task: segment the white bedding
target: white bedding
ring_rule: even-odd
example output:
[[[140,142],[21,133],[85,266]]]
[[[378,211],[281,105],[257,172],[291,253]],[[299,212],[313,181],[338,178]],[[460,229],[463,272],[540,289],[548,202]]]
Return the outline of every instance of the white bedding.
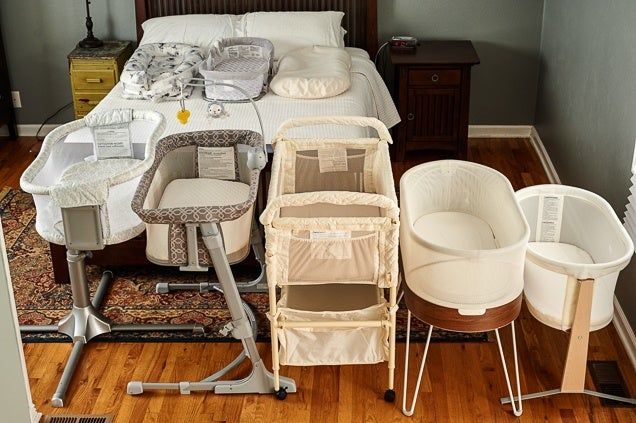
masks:
[[[265,141],[270,143],[281,123],[291,117],[312,116],[333,116],[343,115],[377,117],[389,128],[401,121],[399,115],[386,86],[365,51],[347,47],[352,59],[352,80],[351,88],[342,94],[334,97],[316,100],[293,99],[280,97],[270,92],[256,103],[263,118]],[[166,117],[167,125],[163,136],[178,133],[202,130],[219,129],[250,129],[260,132],[257,118],[250,104],[226,104],[229,117],[218,119],[209,118],[207,112],[208,103],[202,98],[201,88],[198,88],[186,102],[186,106],[191,112],[190,121],[185,125],[180,124],[175,116],[179,108],[178,102],[155,102],[144,100],[127,100],[121,98],[122,85],[118,83],[91,113],[117,108],[148,109],[162,113]],[[368,135],[365,129],[336,126],[323,126],[297,130],[292,134],[297,137],[362,137]],[[143,124],[136,124],[132,126],[133,142],[143,142],[147,137]],[[81,131],[77,131],[65,142],[88,142],[92,139]]]

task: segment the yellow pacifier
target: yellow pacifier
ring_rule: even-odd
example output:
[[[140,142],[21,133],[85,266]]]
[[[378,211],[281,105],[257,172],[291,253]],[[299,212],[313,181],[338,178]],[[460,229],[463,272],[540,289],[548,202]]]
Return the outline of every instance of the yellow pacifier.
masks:
[[[190,115],[190,111],[184,108],[184,109],[179,110],[176,115],[177,120],[182,124],[184,125],[188,122]]]

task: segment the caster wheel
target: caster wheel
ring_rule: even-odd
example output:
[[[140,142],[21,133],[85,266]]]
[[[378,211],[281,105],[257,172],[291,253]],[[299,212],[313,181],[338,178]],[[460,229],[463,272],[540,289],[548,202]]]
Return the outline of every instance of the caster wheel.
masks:
[[[274,392],[277,399],[283,401],[281,400],[285,400],[287,396],[287,392],[286,388],[280,388],[280,389]]]
[[[384,396],[384,400],[391,403],[395,402],[396,394],[394,390],[392,389],[388,389],[387,391],[386,389]]]

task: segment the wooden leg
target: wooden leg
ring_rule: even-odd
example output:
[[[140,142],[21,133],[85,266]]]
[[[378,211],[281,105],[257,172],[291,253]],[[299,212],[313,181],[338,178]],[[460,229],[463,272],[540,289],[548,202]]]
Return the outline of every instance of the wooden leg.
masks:
[[[568,349],[561,387],[561,392],[583,392],[585,383],[586,369],[588,348],[590,327],[591,311],[594,285],[594,279],[586,279],[584,280],[578,280],[579,286],[579,290],[573,324],[571,330]]]

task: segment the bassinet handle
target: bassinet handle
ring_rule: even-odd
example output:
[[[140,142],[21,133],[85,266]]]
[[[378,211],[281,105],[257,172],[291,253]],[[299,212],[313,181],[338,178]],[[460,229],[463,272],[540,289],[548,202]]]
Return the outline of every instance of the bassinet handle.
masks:
[[[371,127],[377,131],[380,141],[385,141],[392,144],[392,138],[386,126],[379,120],[373,117],[351,116],[318,116],[316,117],[301,117],[289,119],[281,124],[276,135],[272,141],[273,146],[276,142],[284,139],[288,130],[294,128],[328,124],[364,127]]]

